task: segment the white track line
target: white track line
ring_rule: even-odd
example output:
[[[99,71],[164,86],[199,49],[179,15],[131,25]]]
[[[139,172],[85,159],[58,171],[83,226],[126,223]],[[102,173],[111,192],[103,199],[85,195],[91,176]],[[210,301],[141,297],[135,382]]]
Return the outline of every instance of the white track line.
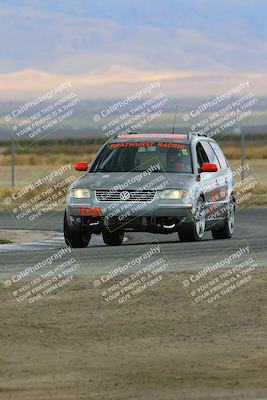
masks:
[[[62,247],[66,246],[63,233],[53,233],[53,237],[51,239],[47,239],[38,241],[27,242],[21,243],[16,243],[6,244],[0,245],[0,253],[22,252],[25,251],[37,251],[45,248],[50,249]],[[102,235],[93,235],[90,244],[97,245],[103,245],[104,243],[102,239]],[[124,237],[123,242],[128,241],[127,237]]]

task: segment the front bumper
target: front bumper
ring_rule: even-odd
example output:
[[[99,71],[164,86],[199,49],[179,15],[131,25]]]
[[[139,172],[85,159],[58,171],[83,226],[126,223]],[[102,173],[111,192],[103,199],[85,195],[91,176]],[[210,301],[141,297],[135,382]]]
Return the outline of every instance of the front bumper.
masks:
[[[102,201],[86,200],[72,199],[68,202],[67,209],[67,214],[69,223],[77,227],[89,228],[93,233],[100,233],[103,229],[107,227],[114,230],[119,229],[139,231],[144,231],[159,232],[165,233],[177,230],[178,226],[183,223],[188,223],[192,222],[193,214],[193,204],[185,200],[162,200],[160,199],[156,202],[145,203],[139,202],[118,202]]]
[[[146,202],[120,201],[122,202],[102,201],[98,201],[94,198],[90,199],[68,199],[67,206],[70,215],[75,216],[86,215],[82,213],[86,213],[96,216],[107,217],[109,218],[114,216],[123,217],[127,213],[131,216],[136,217],[141,216],[167,216],[171,217],[176,216],[183,216],[189,213],[191,216],[193,208],[193,202],[189,199],[170,200],[168,199],[157,199],[156,201]]]

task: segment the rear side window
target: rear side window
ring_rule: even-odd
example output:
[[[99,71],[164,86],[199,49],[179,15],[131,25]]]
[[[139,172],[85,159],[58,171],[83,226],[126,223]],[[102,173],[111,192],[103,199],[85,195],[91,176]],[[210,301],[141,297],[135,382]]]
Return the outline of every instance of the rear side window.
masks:
[[[229,168],[229,165],[221,149],[217,143],[213,142],[209,142],[210,145],[217,157],[219,161],[220,165],[222,169]]]
[[[202,164],[208,162],[209,162],[209,160],[208,156],[205,151],[201,143],[199,142],[198,141],[196,148],[198,164],[198,168],[201,168]]]

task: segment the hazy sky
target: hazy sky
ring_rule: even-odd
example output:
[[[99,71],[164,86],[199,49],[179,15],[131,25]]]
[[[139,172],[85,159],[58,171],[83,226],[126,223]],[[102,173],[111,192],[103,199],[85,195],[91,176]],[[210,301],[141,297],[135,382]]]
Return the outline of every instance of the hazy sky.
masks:
[[[160,79],[165,85],[170,94],[195,95],[216,92],[218,87],[228,86],[245,78],[252,80],[256,93],[266,94],[267,48],[267,0],[94,0],[12,0],[6,1],[0,0],[0,88],[2,95],[20,97],[25,93],[34,93],[50,87],[55,82],[70,79],[82,94],[89,97],[120,95],[128,90],[130,86],[139,86],[144,82]]]

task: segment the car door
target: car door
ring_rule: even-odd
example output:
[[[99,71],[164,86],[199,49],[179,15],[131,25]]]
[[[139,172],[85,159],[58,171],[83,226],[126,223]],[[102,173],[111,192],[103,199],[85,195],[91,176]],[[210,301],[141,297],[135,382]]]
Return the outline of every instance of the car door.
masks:
[[[218,160],[220,167],[220,182],[219,180],[220,188],[220,199],[223,203],[227,203],[229,199],[230,194],[229,192],[231,185],[232,178],[232,174],[228,163],[219,145],[214,141],[209,141],[209,144],[211,147]]]
[[[206,140],[199,140],[196,146],[197,155],[198,161],[198,165],[200,173],[200,185],[205,197],[206,209],[206,220],[208,224],[215,220],[216,222],[220,215],[220,184],[220,166],[217,158],[215,154],[210,146]],[[203,163],[212,163],[217,164],[218,168],[218,172],[201,172],[201,167]]]

